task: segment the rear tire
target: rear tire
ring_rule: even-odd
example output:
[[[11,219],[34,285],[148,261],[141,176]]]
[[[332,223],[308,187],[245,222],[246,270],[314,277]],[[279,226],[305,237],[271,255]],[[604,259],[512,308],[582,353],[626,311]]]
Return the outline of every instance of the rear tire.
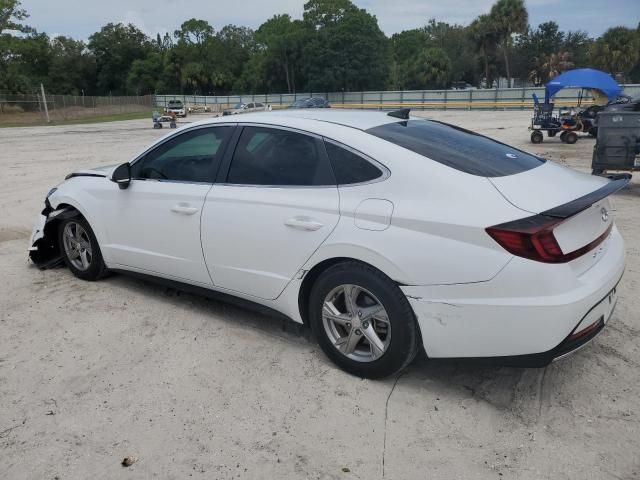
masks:
[[[81,279],[89,281],[94,281],[104,277],[108,272],[103,260],[97,240],[91,228],[86,220],[80,216],[75,216],[64,220],[59,224],[58,237],[61,252],[66,265],[75,276]]]
[[[575,144],[578,140],[578,136],[576,132],[567,132],[565,136],[565,143],[570,144]]]
[[[543,135],[541,131],[536,130],[531,133],[531,142],[535,144],[539,144],[543,142]]]
[[[406,297],[395,283],[380,271],[360,262],[352,261],[334,265],[320,275],[312,287],[308,308],[311,327],[324,353],[337,365],[351,374],[366,378],[383,378],[399,372],[413,360],[418,350],[419,334],[417,323],[412,309]]]

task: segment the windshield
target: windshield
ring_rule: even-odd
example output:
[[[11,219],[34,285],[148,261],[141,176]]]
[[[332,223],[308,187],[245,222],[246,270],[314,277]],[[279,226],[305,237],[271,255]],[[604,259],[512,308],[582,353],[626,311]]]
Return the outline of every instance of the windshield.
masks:
[[[182,107],[182,102],[180,101],[169,101],[168,105],[171,107]]]
[[[236,109],[241,109],[246,105],[242,103],[238,103],[236,104],[235,104],[233,108]]]

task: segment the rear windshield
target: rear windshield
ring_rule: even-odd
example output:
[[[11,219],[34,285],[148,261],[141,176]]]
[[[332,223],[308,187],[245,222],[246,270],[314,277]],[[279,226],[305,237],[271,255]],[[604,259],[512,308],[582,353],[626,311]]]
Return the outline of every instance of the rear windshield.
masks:
[[[532,155],[473,132],[447,124],[430,120],[409,120],[377,126],[366,131],[371,134],[460,171],[474,175],[489,177],[497,177],[517,174],[534,168],[543,164],[544,160]]]

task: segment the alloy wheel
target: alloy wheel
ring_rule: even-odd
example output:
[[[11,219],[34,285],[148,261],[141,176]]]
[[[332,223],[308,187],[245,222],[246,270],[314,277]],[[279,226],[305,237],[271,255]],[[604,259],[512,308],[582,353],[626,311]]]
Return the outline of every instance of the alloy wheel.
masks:
[[[64,249],[68,259],[75,268],[81,271],[86,271],[91,265],[93,257],[91,244],[88,233],[79,223],[71,221],[65,225],[62,236]]]
[[[329,339],[337,350],[350,359],[361,362],[370,362],[379,359],[388,349],[391,338],[391,325],[386,310],[380,301],[369,291],[359,286],[351,284],[345,284],[332,289],[325,298],[323,305],[322,318],[325,331]]]

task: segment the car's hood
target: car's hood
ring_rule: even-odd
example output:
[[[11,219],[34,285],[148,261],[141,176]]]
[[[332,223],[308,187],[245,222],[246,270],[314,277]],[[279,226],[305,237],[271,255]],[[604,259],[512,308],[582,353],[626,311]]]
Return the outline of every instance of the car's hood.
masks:
[[[79,176],[91,176],[108,177],[112,172],[119,164],[114,164],[116,165],[101,166],[93,168],[81,169],[75,171],[67,175],[66,179]]]

